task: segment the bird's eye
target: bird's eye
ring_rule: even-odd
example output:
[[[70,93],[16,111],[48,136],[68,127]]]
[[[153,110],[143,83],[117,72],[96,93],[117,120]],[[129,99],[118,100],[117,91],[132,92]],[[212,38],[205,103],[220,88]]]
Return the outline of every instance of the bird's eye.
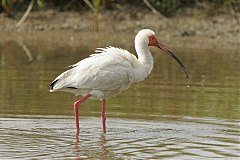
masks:
[[[151,40],[154,40],[154,37],[151,37]]]

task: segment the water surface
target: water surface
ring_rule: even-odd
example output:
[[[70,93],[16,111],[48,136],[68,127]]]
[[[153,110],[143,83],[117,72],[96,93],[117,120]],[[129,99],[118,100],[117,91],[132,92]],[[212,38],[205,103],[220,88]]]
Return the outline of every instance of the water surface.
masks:
[[[100,117],[101,101],[88,101],[80,107],[80,123],[81,131],[78,144],[76,144],[73,111],[73,102],[79,98],[67,93],[48,93],[49,85],[57,75],[67,69],[66,67],[93,53],[95,47],[102,47],[106,45],[104,42],[98,46],[94,44],[74,46],[53,46],[49,44],[44,44],[37,46],[26,44],[30,52],[27,52],[16,42],[10,41],[0,45],[0,154],[2,159],[24,158],[29,159],[50,159],[55,158],[64,159],[86,159],[90,158],[103,159],[232,159],[238,159],[240,151],[239,139],[240,97],[240,53],[236,51],[225,51],[218,49],[211,50],[172,48],[185,64],[190,74],[190,80],[186,79],[184,74],[175,61],[157,49],[152,48],[155,64],[152,74],[144,81],[134,85],[127,91],[118,96],[107,101],[107,135],[102,134]],[[134,53],[134,46],[121,44],[120,46]]]

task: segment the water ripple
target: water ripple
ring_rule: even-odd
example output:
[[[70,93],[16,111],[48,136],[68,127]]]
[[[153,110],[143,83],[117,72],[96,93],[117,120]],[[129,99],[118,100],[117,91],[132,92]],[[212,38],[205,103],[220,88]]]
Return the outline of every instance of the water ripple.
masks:
[[[90,117],[85,117],[81,119],[81,131],[78,144],[76,143],[74,130],[74,120],[66,116],[60,117],[48,116],[37,116],[33,118],[20,116],[12,118],[0,118],[0,154],[2,159],[12,159],[16,158],[35,159],[33,158],[42,159],[72,159],[76,158],[83,159],[148,159],[213,159],[224,159],[229,158],[234,159],[238,159],[240,155],[239,136],[239,122],[228,120],[208,118],[176,117],[175,122],[171,116],[158,121],[145,121],[141,120],[108,118],[107,123],[108,133],[105,135],[101,133],[100,122],[100,118]]]

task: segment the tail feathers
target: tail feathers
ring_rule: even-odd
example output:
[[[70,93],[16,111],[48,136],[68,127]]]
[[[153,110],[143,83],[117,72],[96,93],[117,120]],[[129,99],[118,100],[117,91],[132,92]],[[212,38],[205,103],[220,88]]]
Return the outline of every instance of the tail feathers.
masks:
[[[62,90],[63,92],[66,89],[75,89],[73,90],[77,89],[75,85],[74,86],[75,82],[74,79],[77,77],[75,76],[77,72],[77,70],[69,69],[71,70],[68,70],[59,75],[50,85],[50,90],[48,91],[53,92]]]
[[[53,90],[54,86],[59,79],[57,79],[53,81],[50,85],[50,90],[48,91],[53,92],[54,88]]]

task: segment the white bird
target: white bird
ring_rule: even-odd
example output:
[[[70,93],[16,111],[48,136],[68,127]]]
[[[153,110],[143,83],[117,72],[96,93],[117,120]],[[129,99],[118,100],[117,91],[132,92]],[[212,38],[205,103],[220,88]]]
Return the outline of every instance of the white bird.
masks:
[[[82,95],[83,97],[74,103],[74,107],[76,124],[76,134],[79,135],[79,126],[78,111],[79,105],[89,98],[102,100],[102,110],[101,115],[102,123],[102,127],[104,134],[106,131],[106,127],[105,123],[106,119],[105,112],[106,102],[106,98],[112,97],[117,95],[129,88],[131,84],[140,82],[144,80],[151,72],[153,68],[154,61],[152,55],[149,50],[148,46],[155,46],[159,48],[174,58],[179,64],[184,71],[188,78],[188,75],[184,66],[182,62],[177,58],[175,54],[164,45],[158,41],[154,34],[153,30],[147,29],[141,29],[137,34],[135,38],[135,46],[137,57],[126,50],[118,48],[113,47],[99,48],[96,49],[95,54],[90,55],[90,57],[82,60],[75,64],[71,65],[72,68],[66,71],[61,74],[51,83],[50,87],[50,92],[60,91],[64,91],[72,93],[76,95]]]

